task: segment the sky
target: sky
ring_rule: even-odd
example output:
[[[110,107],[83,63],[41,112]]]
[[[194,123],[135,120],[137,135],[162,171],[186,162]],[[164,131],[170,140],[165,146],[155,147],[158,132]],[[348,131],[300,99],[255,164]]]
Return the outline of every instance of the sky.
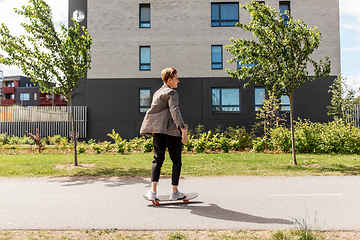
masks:
[[[340,37],[341,59],[341,70],[342,74],[347,80],[348,89],[352,89],[357,91],[357,95],[360,95],[360,91],[358,91],[360,87],[360,63],[359,59],[360,53],[360,0],[339,0],[340,4]],[[17,36],[23,33],[20,23],[25,21],[25,18],[14,13],[13,8],[21,9],[21,5],[28,5],[28,0],[0,0],[0,7],[1,11],[0,16],[0,23],[4,23],[10,30],[11,34]],[[60,22],[64,23],[67,27],[67,22],[68,0],[46,0],[52,9],[55,26],[58,27]],[[0,66],[0,69],[3,70],[5,76],[23,75],[21,71],[16,67],[12,66]],[[0,49],[0,54],[7,56],[4,51]]]

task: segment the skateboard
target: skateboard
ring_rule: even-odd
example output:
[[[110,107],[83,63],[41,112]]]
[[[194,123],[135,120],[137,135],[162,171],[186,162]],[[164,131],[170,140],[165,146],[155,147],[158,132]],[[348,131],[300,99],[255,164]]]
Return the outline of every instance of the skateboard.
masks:
[[[185,194],[185,198],[183,199],[174,200],[170,200],[170,195],[161,195],[157,196],[155,201],[149,200],[144,194],[143,198],[146,200],[151,201],[154,205],[158,206],[160,203],[161,202],[175,202],[182,201],[187,204],[191,201],[188,200],[191,200],[197,197],[198,195],[198,193],[192,192],[194,193],[189,193]]]

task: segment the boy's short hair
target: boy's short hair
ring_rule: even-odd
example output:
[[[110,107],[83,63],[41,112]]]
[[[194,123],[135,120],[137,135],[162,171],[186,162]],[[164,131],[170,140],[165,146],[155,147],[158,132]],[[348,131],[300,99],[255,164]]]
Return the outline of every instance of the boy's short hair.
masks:
[[[161,73],[161,77],[164,83],[168,83],[167,82],[169,78],[173,78],[177,73],[177,70],[173,68],[170,67],[168,68],[163,69]]]

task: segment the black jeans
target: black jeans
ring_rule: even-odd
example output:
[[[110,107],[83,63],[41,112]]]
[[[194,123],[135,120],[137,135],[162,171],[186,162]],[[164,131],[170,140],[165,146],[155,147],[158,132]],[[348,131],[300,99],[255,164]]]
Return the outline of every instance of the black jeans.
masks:
[[[160,177],[161,168],[165,159],[165,151],[168,147],[169,154],[171,159],[173,163],[172,174],[172,185],[178,186],[182,164],[181,159],[182,148],[183,144],[181,143],[182,138],[159,133],[155,133],[153,137],[154,153],[154,158],[152,166],[151,182],[158,182]]]

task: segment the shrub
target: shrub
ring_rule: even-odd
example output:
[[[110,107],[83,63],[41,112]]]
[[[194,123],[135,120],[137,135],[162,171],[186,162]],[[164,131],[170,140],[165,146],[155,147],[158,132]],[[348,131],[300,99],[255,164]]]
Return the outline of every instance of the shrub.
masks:
[[[77,146],[77,149],[79,154],[87,152],[86,151],[86,143],[85,142],[81,142],[83,143],[79,143]]]
[[[61,137],[59,138],[58,139],[56,144],[55,144],[57,149],[61,149],[59,150],[65,149],[69,147],[69,142],[68,138],[64,137],[59,136]]]
[[[55,135],[52,137],[48,137],[49,139],[50,144],[52,145],[56,145],[56,144],[60,143],[60,142],[62,138],[62,136],[60,135]]]
[[[292,147],[291,138],[291,134],[290,130],[283,126],[273,129],[270,129],[270,141],[267,143],[272,146],[271,147],[272,149],[279,150],[283,152],[290,152]]]
[[[183,146],[185,150],[190,152],[194,150],[193,149],[195,144],[194,136],[192,135],[188,137],[188,142],[183,144]]]
[[[229,152],[230,146],[228,139],[222,134],[220,135],[219,144],[219,148],[222,149],[222,152],[227,153]]]
[[[145,139],[147,140],[143,141],[142,151],[146,153],[149,152],[151,152],[153,149],[153,140],[152,138],[148,138],[150,139]]]
[[[100,154],[103,150],[103,149],[100,144],[93,144],[91,145],[92,149],[97,153],[95,154]]]
[[[307,120],[298,120],[295,124],[294,128],[295,146],[296,151],[300,153],[331,153],[354,154],[360,153],[360,129],[357,128],[348,123],[346,123],[340,119],[334,119],[336,120],[326,123],[313,123]],[[281,126],[281,127],[271,130],[269,138],[267,142],[269,148],[286,152],[291,152],[291,137],[290,129]],[[260,152],[263,146],[261,145],[263,141],[259,138],[253,141],[253,150],[258,149]]]
[[[199,138],[194,141],[194,148],[195,152],[199,153],[203,153],[207,149],[208,141],[211,135],[211,131],[206,132],[208,133],[203,133],[199,135]]]
[[[2,133],[4,134],[0,134],[0,142],[2,145],[9,144],[10,142],[10,137],[6,134],[8,133]]]
[[[238,128],[240,127],[235,128],[229,127],[228,130],[228,134],[231,139],[232,139],[231,143],[231,147],[235,150],[244,149],[249,144],[250,136],[247,132],[245,128],[245,127]]]
[[[254,140],[253,140],[252,144],[253,142],[253,147],[252,151],[257,152],[263,152],[265,149],[268,143],[268,140],[266,136],[262,136],[264,137],[258,137]]]

